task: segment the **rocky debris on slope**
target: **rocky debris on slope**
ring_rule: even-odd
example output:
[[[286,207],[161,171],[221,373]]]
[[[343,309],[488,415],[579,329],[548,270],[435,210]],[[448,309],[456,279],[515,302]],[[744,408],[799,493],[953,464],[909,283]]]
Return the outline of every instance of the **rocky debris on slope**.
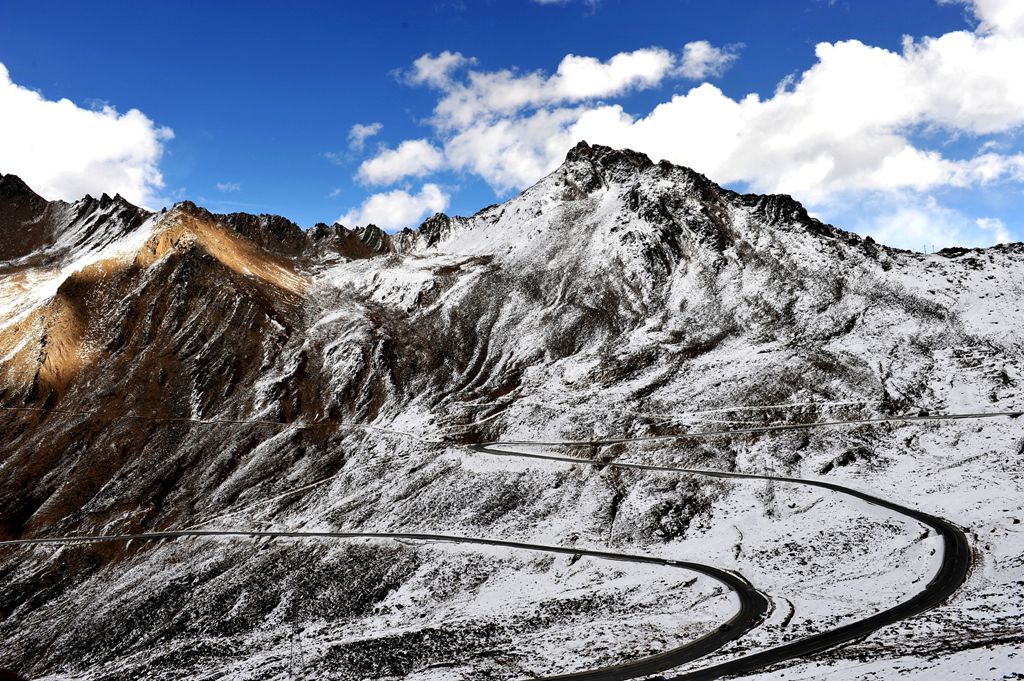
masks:
[[[746,639],[761,646],[879,608],[912,589],[926,571],[930,543],[888,519],[862,517],[833,499],[777,489],[587,467],[559,468],[482,460],[450,445],[496,439],[583,439],[610,435],[658,435],[781,419],[792,422],[944,409],[1019,406],[1020,353],[1022,247],[923,256],[890,249],[813,219],[792,197],[737,195],[696,172],[629,151],[579,143],[561,167],[522,194],[469,217],[436,216],[401,232],[320,224],[307,231],[276,216],[216,215],[187,202],[154,216],[116,197],[47,203],[11,175],[0,177],[0,229],[10,247],[0,285],[0,404],[81,413],[9,412],[0,413],[0,538],[178,529],[270,498],[274,501],[210,525],[440,531],[708,559],[744,573],[794,611]],[[297,547],[181,541],[164,545],[108,544],[59,550],[5,550],[0,559],[0,665],[28,675],[183,676],[201,671],[269,678],[282,673],[296,629],[305,631],[311,661],[340,678],[392,678],[451,665],[502,678],[576,669],[650,652],[651,642],[691,634],[678,584],[590,563],[490,558],[472,571],[445,550],[304,544],[298,570],[287,567]],[[1005,526],[1020,509],[991,505],[1024,493],[1011,476],[1019,431],[966,426],[879,428],[571,449],[576,456],[813,475],[847,475],[884,495],[906,494],[996,538],[999,559],[953,608],[994,607],[997,589],[1020,590],[1013,560],[1024,553]],[[728,599],[703,582],[688,587],[713,622]],[[694,415],[700,408],[781,403],[809,406]],[[488,609],[500,596],[520,598],[508,619]],[[535,593],[520,583],[525,573],[549,585]],[[974,643],[997,631],[981,622],[970,634]],[[106,604],[82,625],[70,613],[92,612],[97,601]],[[637,622],[626,631],[590,622]]]

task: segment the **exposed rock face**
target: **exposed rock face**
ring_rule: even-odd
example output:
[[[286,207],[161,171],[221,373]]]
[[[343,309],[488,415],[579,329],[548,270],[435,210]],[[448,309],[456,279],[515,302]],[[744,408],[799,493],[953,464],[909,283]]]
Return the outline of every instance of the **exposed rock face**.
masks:
[[[149,213],[130,204],[119,195],[112,198],[104,194],[99,200],[88,196],[72,204],[61,201],[49,202],[33,192],[21,179],[13,175],[0,175],[0,199],[3,203],[3,209],[0,213],[0,266],[6,271],[11,267],[54,263],[71,256],[102,248],[133,231],[148,217]]]
[[[857,617],[912,592],[930,569],[932,545],[913,527],[807,490],[488,460],[450,445],[493,439],[522,440],[673,433],[770,420],[850,419],[930,410],[973,411],[1020,408],[1024,248],[1019,244],[926,256],[886,248],[813,219],[789,196],[737,195],[693,171],[633,153],[579,143],[560,168],[514,199],[465,218],[436,214],[415,231],[319,225],[307,232],[279,216],[214,215],[188,202],[154,215],[115,197],[48,203],[12,175],[0,176],[0,405],[54,410],[0,412],[0,539],[71,534],[111,534],[180,528],[241,508],[207,527],[432,531],[652,553],[735,568],[776,599],[778,613],[743,643],[751,649]],[[296,668],[296,640],[306,668],[334,678],[508,678],[576,670],[650,653],[714,628],[730,611],[730,600],[703,578],[682,586],[670,576],[595,561],[385,543],[261,543],[181,540],[162,544],[101,544],[55,549],[0,549],[0,666],[29,677],[174,678],[202,675],[276,679]],[[1013,422],[940,426],[886,426],[585,449],[579,456],[834,476],[951,518],[975,531],[984,559],[961,599],[901,631],[889,630],[832,656],[832,665],[864,653],[883,658],[963,654],[994,641],[1007,650],[1023,643],[1013,602],[1023,597],[1021,534],[1020,427]],[[816,406],[698,414],[698,409],[782,403]],[[351,430],[352,423],[411,433],[430,443],[388,432]],[[277,498],[330,475],[329,483]],[[185,419],[264,422],[198,424]]]

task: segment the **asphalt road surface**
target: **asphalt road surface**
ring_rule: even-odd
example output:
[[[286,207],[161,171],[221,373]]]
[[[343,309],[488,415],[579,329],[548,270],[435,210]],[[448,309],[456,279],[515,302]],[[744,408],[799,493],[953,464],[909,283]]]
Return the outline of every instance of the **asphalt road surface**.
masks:
[[[787,477],[631,463],[595,461],[560,455],[509,451],[500,447],[519,446],[602,445],[640,440],[666,439],[668,438],[623,438],[590,441],[542,442],[497,442],[468,446],[471,451],[491,455],[643,471],[670,472],[728,479],[766,480],[821,488],[856,498],[916,520],[936,533],[943,541],[942,564],[923,590],[909,599],[861,620],[766,650],[672,677],[672,681],[704,681],[752,671],[795,658],[807,656],[866,636],[879,629],[926,611],[946,601],[966,580],[973,558],[967,537],[961,529],[945,519],[854,489],[830,482]],[[947,418],[984,418],[994,416],[1020,416],[1017,412],[952,416]],[[784,426],[727,431],[731,433],[757,432],[790,429]],[[899,420],[939,420],[937,416]],[[868,424],[880,420],[863,420]],[[838,425],[833,422],[819,425]]]
[[[1020,416],[1022,412],[986,412],[965,414],[941,414],[795,424],[779,424],[727,430],[687,432],[674,435],[570,441],[509,441],[462,447],[476,453],[580,465],[707,476],[719,478],[765,480],[816,487],[857,498],[920,522],[938,535],[943,541],[942,563],[930,582],[915,596],[864,619],[779,646],[671,677],[671,681],[704,681],[753,671],[854,641],[882,628],[940,605],[964,583],[972,562],[972,554],[965,532],[947,520],[854,489],[826,481],[722,471],[619,462],[603,462],[551,454],[510,451],[501,447],[522,446],[601,446],[632,442],[743,435],[767,432],[865,424],[970,419]],[[705,656],[743,635],[762,621],[770,608],[769,600],[736,573],[700,564],[640,555],[439,534],[218,530],[183,529],[175,531],[114,535],[50,537],[0,541],[0,546],[59,544],[108,541],[155,541],[187,537],[255,537],[344,539],[367,538],[431,541],[484,545],[674,567],[701,573],[724,584],[738,596],[740,607],[731,619],[713,632],[683,646],[624,664],[547,678],[602,681],[616,681],[661,673]],[[346,426],[324,421],[299,427]],[[257,424],[288,426],[297,425],[260,420]],[[95,416],[94,412],[75,411],[67,413]],[[353,424],[367,429],[391,431]]]
[[[367,538],[472,544],[577,556],[587,556],[599,559],[670,567],[700,573],[721,583],[736,594],[739,600],[739,609],[728,621],[706,635],[684,645],[651,656],[604,668],[543,678],[579,681],[616,681],[655,674],[703,657],[744,634],[762,621],[770,607],[769,601],[746,580],[733,572],[697,563],[641,555],[452,535],[414,533],[327,532],[302,531],[181,530],[174,531],[113,535],[51,537],[0,541],[0,546],[63,545],[79,543],[139,541],[155,541],[193,537],[223,537],[321,539],[348,539]]]

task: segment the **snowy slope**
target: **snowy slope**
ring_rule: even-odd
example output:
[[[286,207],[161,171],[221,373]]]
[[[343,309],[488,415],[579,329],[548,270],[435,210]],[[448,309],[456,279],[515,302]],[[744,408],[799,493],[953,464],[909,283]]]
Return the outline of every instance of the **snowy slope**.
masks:
[[[430,532],[649,554],[737,570],[772,599],[765,623],[711,657],[726,659],[864,617],[918,591],[939,562],[936,539],[914,522],[835,494],[800,486],[487,457],[458,445],[491,440],[578,440],[919,413],[1020,410],[1022,245],[924,255],[892,250],[812,219],[790,197],[736,195],[692,171],[630,152],[580,144],[559,169],[510,201],[462,219],[436,215],[419,228],[388,235],[376,229],[320,225],[307,232],[276,216],[213,215],[188,203],[154,216],[114,200],[45,203],[9,176],[0,179],[0,235],[7,244],[33,237],[32,247],[0,252],[0,397],[3,405],[99,414],[7,412],[0,455],[0,539],[180,529],[214,517],[205,527]],[[0,665],[31,678],[289,678],[301,668],[322,678],[478,679],[566,673],[635,658],[692,640],[729,618],[737,598],[706,577],[622,563],[438,544],[178,540],[163,543],[0,549]],[[789,663],[786,678],[997,677],[1019,669],[1024,573],[1020,421],[990,420],[848,427],[558,449],[580,457],[828,478],[943,516],[969,530],[977,557],[973,573],[952,603],[814,660]],[[273,422],[203,424],[127,417]]]

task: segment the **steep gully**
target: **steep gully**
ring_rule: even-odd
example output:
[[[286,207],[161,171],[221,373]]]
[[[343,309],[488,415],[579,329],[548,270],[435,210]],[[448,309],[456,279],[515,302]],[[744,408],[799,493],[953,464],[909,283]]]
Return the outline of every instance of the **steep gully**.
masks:
[[[709,437],[838,426],[892,422],[939,421],[1021,416],[1022,412],[981,412],[977,413],[893,417],[798,424],[780,424],[730,430],[702,431],[674,435],[575,441],[509,441],[457,446],[471,453],[604,468],[677,473],[725,479],[762,480],[815,487],[850,496],[915,520],[936,533],[943,541],[942,564],[923,590],[909,599],[866,618],[769,649],[671,677],[672,681],[704,681],[748,672],[857,640],[883,627],[931,609],[948,599],[964,583],[972,563],[971,549],[964,531],[946,520],[863,492],[830,482],[778,476],[611,461],[605,462],[549,454],[514,451],[504,447],[600,446],[632,442]],[[108,541],[155,541],[188,537],[227,537],[320,539],[345,539],[366,538],[431,541],[492,546],[672,567],[700,573],[722,583],[737,595],[740,605],[734,616],[716,630],[696,640],[661,653],[614,666],[545,678],[584,681],[623,680],[665,672],[714,652],[759,624],[770,610],[769,600],[736,573],[702,564],[640,555],[443,534],[225,530],[200,530],[195,528],[270,501],[270,499],[222,514],[185,529],[133,534],[53,537],[0,541],[0,546],[66,544]],[[329,426],[379,431],[404,436],[411,434],[360,424],[330,423],[299,424],[268,421],[237,421],[203,420],[196,423],[248,423],[305,428]],[[4,408],[10,411],[42,411],[67,415],[88,415],[104,418],[94,412]],[[333,476],[272,497],[278,499],[331,481]],[[193,421],[189,419],[149,419],[154,420]],[[447,443],[426,440],[434,445]]]

